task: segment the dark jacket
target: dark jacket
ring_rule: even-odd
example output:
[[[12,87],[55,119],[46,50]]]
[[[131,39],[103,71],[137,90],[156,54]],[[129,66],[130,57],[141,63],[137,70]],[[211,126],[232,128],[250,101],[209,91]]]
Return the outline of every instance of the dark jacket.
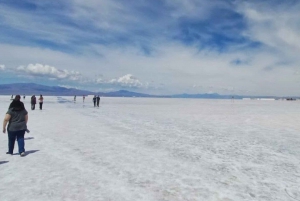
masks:
[[[31,104],[36,104],[36,98],[37,97],[33,96],[31,98]]]

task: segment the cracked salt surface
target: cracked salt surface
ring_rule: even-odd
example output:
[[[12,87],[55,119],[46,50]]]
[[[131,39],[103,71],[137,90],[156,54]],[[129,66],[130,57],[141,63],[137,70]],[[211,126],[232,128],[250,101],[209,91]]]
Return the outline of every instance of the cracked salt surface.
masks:
[[[300,101],[262,101],[178,99],[118,98],[101,98],[100,108],[93,108],[92,97],[88,96],[84,103],[72,101],[73,97],[45,97],[44,110],[30,111],[29,99],[24,101],[25,105],[29,112],[29,121],[28,126],[31,131],[26,137],[26,150],[32,152],[22,159],[17,155],[9,156],[4,154],[7,150],[7,135],[0,134],[0,179],[0,201],[20,200],[24,201],[39,200],[56,200],[153,201],[265,201],[300,199],[300,106]],[[0,114],[4,115],[9,104],[9,96],[0,96]]]

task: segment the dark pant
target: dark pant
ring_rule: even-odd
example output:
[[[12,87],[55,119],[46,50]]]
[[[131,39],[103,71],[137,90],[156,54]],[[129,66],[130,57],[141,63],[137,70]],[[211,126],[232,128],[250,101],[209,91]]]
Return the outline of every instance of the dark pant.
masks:
[[[99,108],[99,101],[97,101],[97,105]]]
[[[40,109],[41,111],[42,109],[42,107],[43,103],[39,103]]]
[[[25,152],[25,147],[24,149],[25,144],[24,140],[25,130],[22,130],[18,131],[8,131],[8,146],[9,150],[8,151],[9,153],[13,153],[15,142],[16,138],[18,142],[19,151],[20,155],[22,152]]]
[[[94,108],[96,105],[96,101],[94,101]]]
[[[35,104],[31,104],[31,109],[34,110],[35,110]]]

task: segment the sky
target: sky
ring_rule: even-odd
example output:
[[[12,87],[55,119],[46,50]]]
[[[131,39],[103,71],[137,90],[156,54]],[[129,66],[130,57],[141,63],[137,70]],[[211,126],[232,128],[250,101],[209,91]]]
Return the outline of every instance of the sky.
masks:
[[[116,91],[120,89],[152,94],[207,93],[250,95],[300,96],[300,91],[300,25],[300,1],[294,0],[281,1],[277,0],[162,0],[158,1],[146,0],[133,1],[109,0],[68,0],[62,1],[0,0],[0,84],[30,82],[47,85],[70,87],[98,92]]]

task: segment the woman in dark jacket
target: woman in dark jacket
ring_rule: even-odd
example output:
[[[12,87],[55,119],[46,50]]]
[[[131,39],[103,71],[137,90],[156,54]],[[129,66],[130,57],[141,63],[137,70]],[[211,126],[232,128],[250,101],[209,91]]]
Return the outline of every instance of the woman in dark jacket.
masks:
[[[6,126],[8,122],[7,130],[8,132],[8,139],[9,141],[8,146],[9,150],[8,150],[7,154],[13,154],[15,139],[17,138],[19,149],[20,156],[25,156],[25,150],[24,145],[25,147],[24,136],[25,132],[27,129],[28,113],[25,108],[23,103],[20,100],[16,99],[10,104],[10,107],[5,116],[3,123],[3,132],[5,135],[6,131]]]

